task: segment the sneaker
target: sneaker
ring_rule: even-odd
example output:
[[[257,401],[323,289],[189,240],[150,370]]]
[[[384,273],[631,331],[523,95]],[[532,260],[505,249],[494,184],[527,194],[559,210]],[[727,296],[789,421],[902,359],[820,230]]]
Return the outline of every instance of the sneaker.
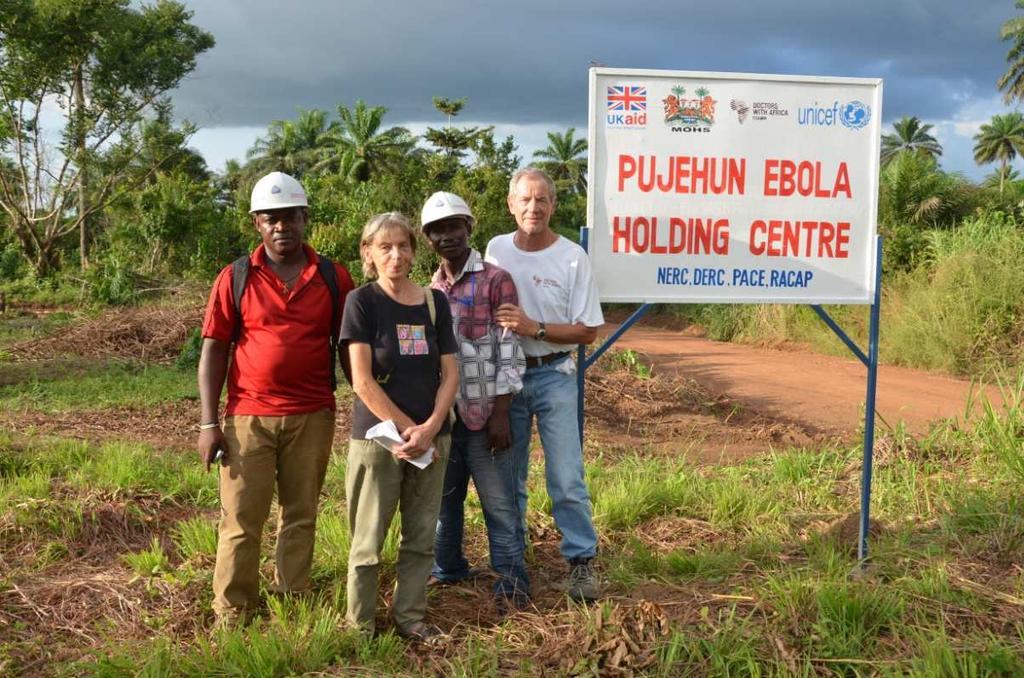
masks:
[[[600,596],[600,583],[592,564],[592,558],[576,558],[569,560],[570,570],[566,584],[566,593],[574,600],[581,602],[592,602]]]

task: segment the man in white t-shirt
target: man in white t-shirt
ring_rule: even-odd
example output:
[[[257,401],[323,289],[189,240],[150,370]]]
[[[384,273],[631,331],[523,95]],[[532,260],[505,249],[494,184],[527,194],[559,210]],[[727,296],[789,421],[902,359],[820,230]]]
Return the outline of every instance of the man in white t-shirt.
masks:
[[[592,520],[591,502],[585,480],[577,419],[578,391],[571,348],[595,341],[597,327],[604,323],[598,293],[586,252],[578,245],[556,234],[548,225],[557,203],[553,181],[540,169],[528,168],[516,172],[510,183],[508,206],[518,225],[516,232],[495,237],[489,244],[484,259],[510,272],[517,286],[520,305],[503,304],[494,315],[499,324],[519,334],[528,361],[522,391],[514,396],[510,411],[513,467],[516,476],[517,504],[525,524],[527,500],[526,489],[532,421],[535,414],[545,456],[547,489],[552,501],[554,519],[562,535],[561,551],[571,567],[565,591],[574,599],[590,601],[599,597],[600,587],[591,563],[597,552],[597,539]]]

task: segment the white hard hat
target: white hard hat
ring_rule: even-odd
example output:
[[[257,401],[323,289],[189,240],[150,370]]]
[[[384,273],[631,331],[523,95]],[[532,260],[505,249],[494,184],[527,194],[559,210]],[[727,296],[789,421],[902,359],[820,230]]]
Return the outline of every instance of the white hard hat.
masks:
[[[250,208],[250,213],[278,209],[294,207],[308,207],[306,194],[301,184],[291,176],[282,172],[276,171],[266,175],[259,180],[252,189]]]
[[[456,194],[450,192],[438,191],[431,195],[425,202],[421,212],[421,223],[424,231],[430,223],[456,216],[460,216],[466,219],[470,228],[475,221],[470,209],[464,200]]]

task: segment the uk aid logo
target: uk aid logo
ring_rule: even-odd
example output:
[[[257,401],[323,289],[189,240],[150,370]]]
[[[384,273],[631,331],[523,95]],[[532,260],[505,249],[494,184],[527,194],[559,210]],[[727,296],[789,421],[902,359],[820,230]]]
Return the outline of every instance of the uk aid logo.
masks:
[[[612,85],[607,87],[606,104],[606,123],[607,127],[626,129],[636,129],[645,128],[647,121],[647,86],[633,85]]]
[[[797,121],[800,126],[821,127],[833,127],[840,125],[849,129],[856,130],[864,128],[871,120],[871,107],[856,99],[842,104],[837,100],[830,106],[820,106],[817,101],[811,106],[797,108]]]

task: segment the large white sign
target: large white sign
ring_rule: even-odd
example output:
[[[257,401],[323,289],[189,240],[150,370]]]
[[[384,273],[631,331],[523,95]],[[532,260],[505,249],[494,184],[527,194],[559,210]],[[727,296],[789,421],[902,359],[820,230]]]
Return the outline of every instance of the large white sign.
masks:
[[[882,87],[881,80],[592,68],[590,74],[588,211],[589,249],[603,301],[630,302],[796,303],[871,304],[873,293]]]

